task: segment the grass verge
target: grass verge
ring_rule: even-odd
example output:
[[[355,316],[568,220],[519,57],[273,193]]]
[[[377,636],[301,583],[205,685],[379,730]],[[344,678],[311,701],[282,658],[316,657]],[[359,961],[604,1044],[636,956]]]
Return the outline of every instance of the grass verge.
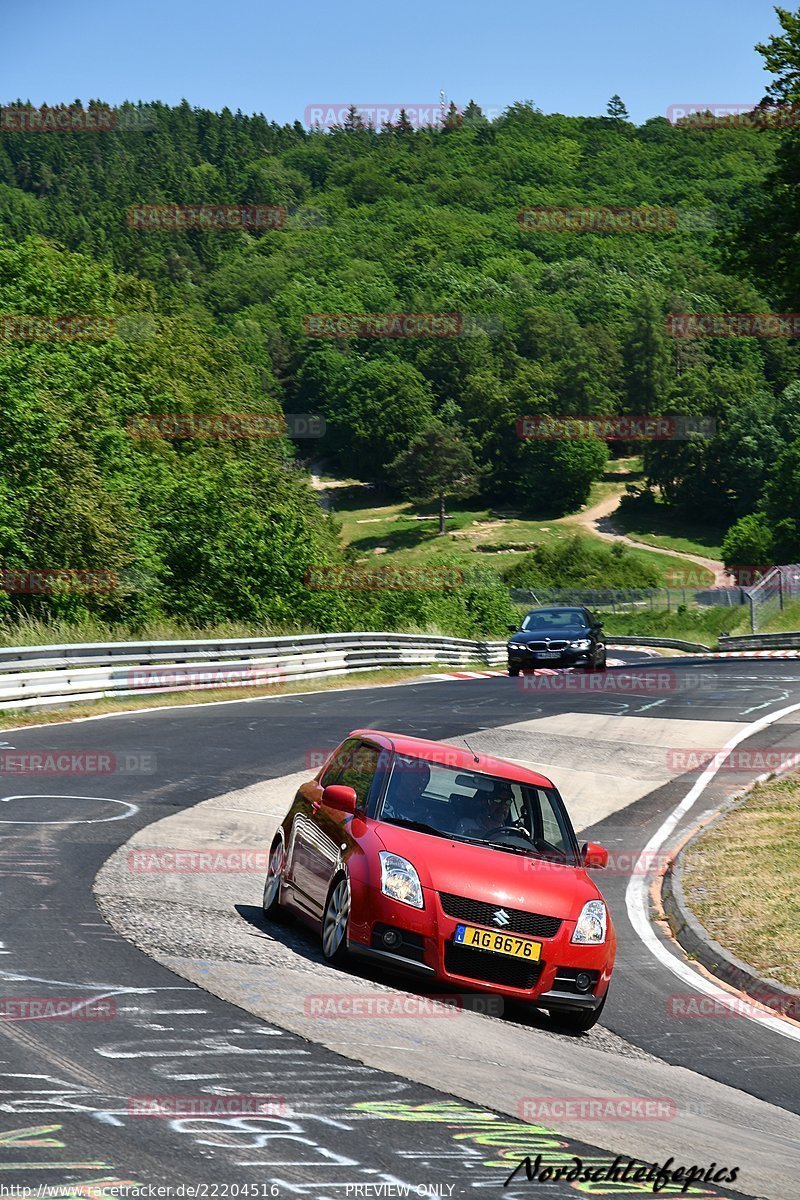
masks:
[[[762,975],[792,987],[800,987],[800,774],[793,775],[756,787],[746,801],[731,811],[690,845],[683,856],[682,880],[688,905],[714,939]]]
[[[684,610],[612,613],[606,612],[601,615],[606,636],[612,639],[614,635],[668,638],[697,642],[715,649],[720,634],[749,632],[748,606],[727,607],[714,606]]]
[[[589,538],[596,536],[572,516],[552,519],[529,517],[507,509],[476,509],[456,507],[449,510],[446,533],[439,537],[436,507],[403,503],[364,506],[363,492],[343,489],[334,496],[335,515],[342,525],[342,540],[364,561],[379,557],[382,563],[394,566],[433,565],[444,559],[463,568],[488,567],[499,573],[535,547],[565,541],[579,533]],[[631,556],[651,565],[658,574],[660,586],[673,586],[676,578],[696,579],[700,586],[713,584],[713,575],[689,560],[665,555],[645,549],[628,548]],[[590,503],[595,503],[609,492],[619,494],[621,486],[610,481],[595,485]]]
[[[684,519],[676,518],[665,505],[658,503],[653,507],[646,509],[617,509],[613,516],[614,525],[621,532],[637,540],[651,545],[722,561],[721,545],[727,528],[700,521],[689,523]],[[698,568],[694,565],[690,580],[696,576]],[[673,570],[680,565],[674,563]]]

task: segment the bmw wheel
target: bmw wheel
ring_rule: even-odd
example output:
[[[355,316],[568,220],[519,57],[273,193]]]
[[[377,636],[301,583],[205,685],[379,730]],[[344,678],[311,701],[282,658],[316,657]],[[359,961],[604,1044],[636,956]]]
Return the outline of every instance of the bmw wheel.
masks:
[[[347,958],[347,933],[351,904],[349,879],[345,876],[339,876],[333,883],[326,902],[323,918],[322,931],[322,947],[324,957],[331,965],[341,966]]]

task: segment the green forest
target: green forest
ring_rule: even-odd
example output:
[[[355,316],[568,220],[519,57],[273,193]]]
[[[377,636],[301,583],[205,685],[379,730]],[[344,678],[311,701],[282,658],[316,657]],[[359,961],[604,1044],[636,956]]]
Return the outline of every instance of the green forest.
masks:
[[[606,118],[546,115],[526,101],[489,122],[474,103],[431,128],[365,126],[354,109],[342,127],[322,132],[240,113],[132,104],[112,129],[0,133],[0,316],[112,318],[107,337],[30,338],[0,321],[0,568],[17,571],[56,568],[111,570],[121,582],[113,591],[20,596],[0,591],[0,617],[20,613],[135,623],[162,616],[197,627],[232,620],[272,628],[442,628],[457,634],[497,633],[510,605],[499,578],[486,571],[453,591],[316,591],[304,582],[314,568],[348,563],[335,520],[323,511],[309,482],[312,463],[405,495],[474,495],[547,517],[576,511],[614,454],[643,452],[645,481],[626,503],[652,505],[656,495],[675,512],[730,527],[724,550],[727,563],[800,561],[800,348],[789,337],[673,337],[667,332],[670,315],[800,311],[799,207],[800,132],[754,121],[631,123],[617,104]],[[713,421],[712,430],[638,445],[602,440],[526,440],[517,434],[522,417],[548,415],[599,416],[671,414]],[[147,414],[283,414],[322,416],[326,433],[320,438],[132,436],[131,425]],[[136,205],[266,205],[285,210],[279,227],[252,229],[142,227],[128,217]],[[318,336],[310,315],[459,314],[456,336]],[[522,210],[553,207],[671,209],[661,228],[554,230],[520,221]],[[797,103],[790,50],[800,47],[796,22],[786,16],[783,36],[764,49],[775,76],[775,105]]]

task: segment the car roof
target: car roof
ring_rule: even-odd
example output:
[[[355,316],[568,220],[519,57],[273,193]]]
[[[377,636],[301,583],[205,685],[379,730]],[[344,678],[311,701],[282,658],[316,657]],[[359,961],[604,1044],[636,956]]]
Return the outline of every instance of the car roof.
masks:
[[[551,788],[555,786],[546,776],[515,763],[483,754],[475,755],[470,751],[449,744],[366,728],[354,730],[347,736],[369,739],[389,749],[393,748],[398,754],[425,759],[430,762],[452,767],[458,770],[475,771],[534,786]]]

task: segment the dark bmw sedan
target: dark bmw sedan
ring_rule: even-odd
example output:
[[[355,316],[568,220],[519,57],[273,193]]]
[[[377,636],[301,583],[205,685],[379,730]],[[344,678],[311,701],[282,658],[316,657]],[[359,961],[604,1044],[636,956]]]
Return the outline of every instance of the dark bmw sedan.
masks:
[[[601,623],[584,607],[548,607],[531,610],[525,617],[520,627],[508,626],[512,636],[507,644],[509,676],[518,676],[521,671],[541,666],[579,666],[591,670],[604,670],[606,666],[606,652]]]

